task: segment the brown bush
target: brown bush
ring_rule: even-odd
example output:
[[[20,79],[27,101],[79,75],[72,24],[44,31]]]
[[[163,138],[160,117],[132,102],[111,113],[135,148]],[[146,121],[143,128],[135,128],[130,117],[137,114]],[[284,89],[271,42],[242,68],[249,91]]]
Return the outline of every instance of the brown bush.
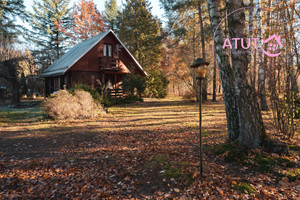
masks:
[[[96,102],[88,92],[81,90],[76,90],[72,96],[68,91],[64,90],[60,90],[52,97],[46,99],[42,104],[46,114],[50,117],[56,119],[60,120],[69,119],[81,119],[94,118],[98,116],[102,113],[104,113],[103,107],[97,102]]]

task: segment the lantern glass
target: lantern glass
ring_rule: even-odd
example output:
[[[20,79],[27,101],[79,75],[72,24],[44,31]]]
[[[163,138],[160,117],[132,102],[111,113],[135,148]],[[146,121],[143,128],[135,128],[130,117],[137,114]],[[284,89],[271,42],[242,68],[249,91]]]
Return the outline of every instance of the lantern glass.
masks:
[[[205,78],[207,70],[206,66],[205,65],[203,66],[199,66],[195,69],[196,75],[196,77],[201,78]]]
[[[202,78],[201,79],[205,78],[207,69],[207,66],[210,64],[202,58],[199,58],[194,61],[194,62],[191,66],[191,68],[193,68],[196,74],[197,79],[198,78]]]

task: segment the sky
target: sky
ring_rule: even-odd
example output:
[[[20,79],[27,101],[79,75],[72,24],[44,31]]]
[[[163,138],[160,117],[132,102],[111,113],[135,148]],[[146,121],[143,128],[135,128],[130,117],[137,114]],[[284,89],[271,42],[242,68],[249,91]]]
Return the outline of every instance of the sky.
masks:
[[[163,19],[164,10],[160,8],[160,5],[159,0],[150,0],[151,6],[152,6],[152,10],[151,11],[153,15],[159,17],[161,19]],[[105,2],[107,0],[94,0],[94,2],[96,5],[99,11],[102,13],[103,10],[104,12],[104,8]],[[27,10],[32,11],[32,8],[33,0],[24,0],[24,4],[25,4]],[[126,0],[117,0],[117,5],[121,7],[124,1]],[[71,0],[70,3],[70,5],[74,5],[74,3],[80,1],[78,0]]]

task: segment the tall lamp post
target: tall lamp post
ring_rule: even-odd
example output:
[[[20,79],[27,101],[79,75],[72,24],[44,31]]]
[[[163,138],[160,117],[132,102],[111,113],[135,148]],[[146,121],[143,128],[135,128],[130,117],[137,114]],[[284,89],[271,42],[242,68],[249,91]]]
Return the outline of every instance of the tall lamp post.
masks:
[[[202,157],[202,107],[201,109],[202,105],[202,81],[205,77],[206,76],[207,66],[210,64],[202,58],[197,58],[191,66],[191,68],[193,68],[195,70],[196,78],[199,82],[199,131],[200,149],[199,155],[200,157],[200,176],[202,177],[203,172]]]

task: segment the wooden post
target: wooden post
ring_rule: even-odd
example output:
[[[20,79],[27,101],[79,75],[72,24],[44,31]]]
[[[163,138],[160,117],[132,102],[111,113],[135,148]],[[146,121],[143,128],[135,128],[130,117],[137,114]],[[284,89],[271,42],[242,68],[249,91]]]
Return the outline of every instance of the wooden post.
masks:
[[[114,84],[115,94],[115,98],[117,98],[117,94],[116,81],[116,72],[114,75]]]

